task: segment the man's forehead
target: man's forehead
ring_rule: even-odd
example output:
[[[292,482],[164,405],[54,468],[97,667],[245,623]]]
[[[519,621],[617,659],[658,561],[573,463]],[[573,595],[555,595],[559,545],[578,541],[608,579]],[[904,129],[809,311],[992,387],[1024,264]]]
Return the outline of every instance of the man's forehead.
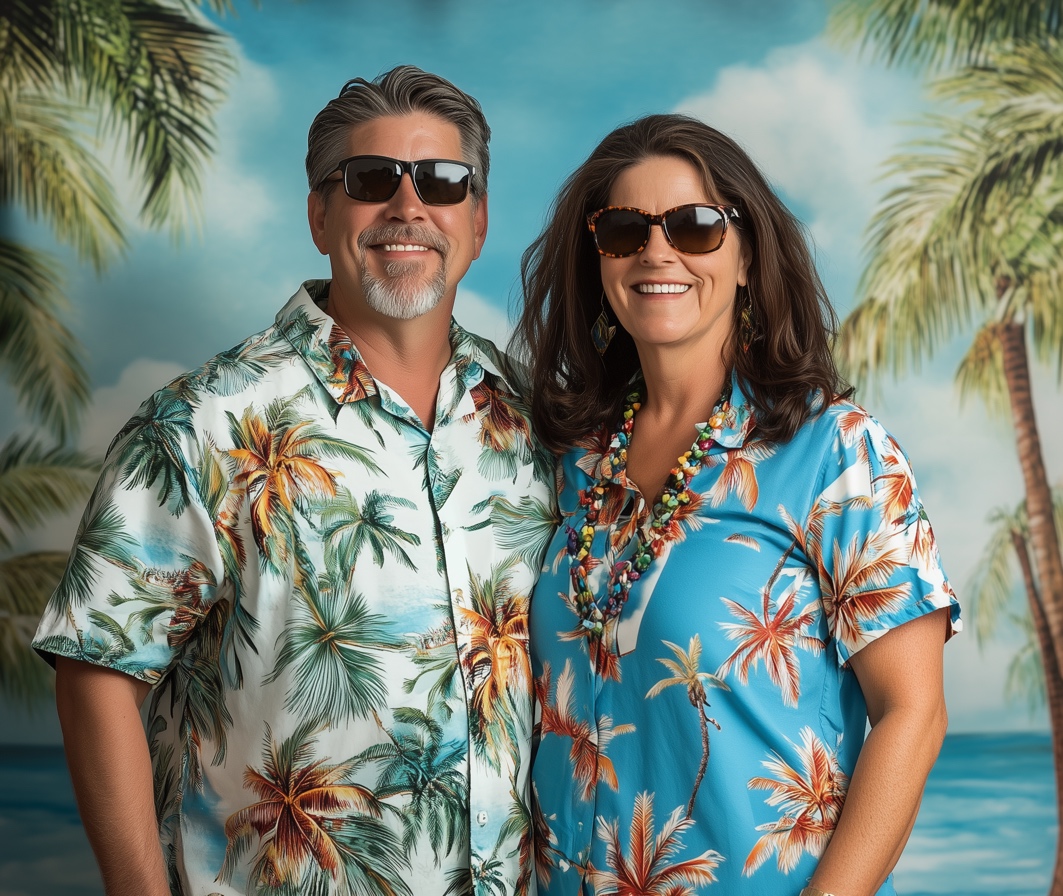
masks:
[[[415,160],[425,158],[462,158],[463,146],[460,131],[454,123],[434,114],[420,111],[405,114],[380,116],[352,127],[348,135],[347,147],[350,155],[364,154],[389,156],[405,160]]]

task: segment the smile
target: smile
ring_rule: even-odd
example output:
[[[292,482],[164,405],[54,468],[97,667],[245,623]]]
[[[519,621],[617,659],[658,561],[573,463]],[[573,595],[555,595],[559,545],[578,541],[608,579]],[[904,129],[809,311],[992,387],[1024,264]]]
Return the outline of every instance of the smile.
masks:
[[[396,252],[425,252],[429,251],[429,247],[421,245],[411,244],[385,244],[379,247],[385,251]]]
[[[635,286],[635,290],[642,294],[682,294],[689,290],[689,284],[667,283],[640,283]]]

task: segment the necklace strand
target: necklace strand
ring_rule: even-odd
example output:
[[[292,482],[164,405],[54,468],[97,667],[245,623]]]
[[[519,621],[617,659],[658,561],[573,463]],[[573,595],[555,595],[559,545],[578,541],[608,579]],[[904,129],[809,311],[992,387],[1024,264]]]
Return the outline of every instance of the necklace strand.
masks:
[[[600,638],[608,621],[619,615],[627,601],[632,585],[646,573],[663,550],[662,535],[678,510],[690,503],[689,484],[701,467],[708,464],[709,452],[715,443],[713,432],[724,425],[729,407],[729,382],[708,421],[700,426],[694,445],[678,459],[678,464],[667,476],[663,490],[654,505],[650,527],[637,526],[635,550],[630,558],[616,562],[610,571],[605,606],[600,606],[588,584],[589,575],[595,563],[592,551],[593,541],[608,489],[619,473],[626,470],[628,448],[633,430],[635,415],[641,406],[641,392],[633,391],[626,398],[619,428],[615,438],[616,448],[601,460],[603,474],[593,484],[579,493],[579,505],[586,508],[584,522],[578,526],[567,525],[567,553],[571,557],[570,576],[581,625],[592,639]]]

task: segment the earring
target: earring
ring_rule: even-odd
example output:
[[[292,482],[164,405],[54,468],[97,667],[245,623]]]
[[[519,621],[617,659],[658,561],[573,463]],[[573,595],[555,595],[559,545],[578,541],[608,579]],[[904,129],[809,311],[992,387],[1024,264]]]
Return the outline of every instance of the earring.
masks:
[[[757,323],[752,300],[748,287],[743,287],[745,298],[740,314],[740,343],[743,352],[748,352],[751,345],[759,336]]]
[[[600,313],[591,328],[591,340],[599,356],[603,357],[616,333],[616,325],[610,325],[605,305],[605,294],[603,290],[601,301],[602,305]]]

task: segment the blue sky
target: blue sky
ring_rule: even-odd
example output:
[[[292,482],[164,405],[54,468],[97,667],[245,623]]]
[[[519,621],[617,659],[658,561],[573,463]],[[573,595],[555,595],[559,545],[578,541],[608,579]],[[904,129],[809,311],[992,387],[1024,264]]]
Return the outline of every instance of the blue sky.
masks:
[[[821,273],[840,314],[852,308],[861,266],[861,232],[887,185],[880,179],[882,163],[916,132],[908,124],[928,108],[921,81],[910,73],[881,68],[823,38],[829,2],[764,0],[751,5],[705,0],[664,0],[653,7],[633,0],[579,0],[520,4],[498,0],[402,0],[373,4],[341,0],[263,1],[259,9],[239,1],[238,16],[220,22],[233,36],[240,64],[217,122],[217,151],[205,175],[201,222],[178,242],[135,225],[136,196],[122,187],[130,217],[130,250],[99,278],[61,251],[75,332],[86,348],[94,398],[80,437],[82,446],[99,452],[148,392],[265,326],[302,280],[327,275],[328,267],[309,241],[305,217],[304,137],[314,115],[350,76],[371,76],[405,61],[444,75],[480,99],[493,129],[489,235],[484,252],[464,281],[455,314],[464,324],[497,338],[506,332],[506,308],[517,296],[520,253],[537,234],[559,184],[611,127],[643,113],[677,110],[700,116],[743,143],[813,235]],[[951,372],[965,345],[960,340],[918,375],[859,397],[898,437],[911,456],[950,576],[961,595],[988,534],[986,515],[997,505],[1013,506],[1021,497],[1021,482],[1008,421],[990,421],[977,405],[959,409]],[[1015,633],[980,652],[970,629],[947,647],[948,693],[953,730],[1046,727],[1046,720],[1003,696],[1004,669],[1018,642]],[[1053,482],[1063,474],[1063,417],[1055,381],[1041,371],[1036,383],[1044,448]],[[53,739],[57,728],[48,712],[33,721],[8,708],[8,738]],[[25,546],[69,547],[76,517],[34,534]],[[10,393],[0,387],[0,439],[26,427]],[[46,229],[17,219],[17,236],[54,251]],[[121,185],[127,181],[124,162],[103,148]]]

